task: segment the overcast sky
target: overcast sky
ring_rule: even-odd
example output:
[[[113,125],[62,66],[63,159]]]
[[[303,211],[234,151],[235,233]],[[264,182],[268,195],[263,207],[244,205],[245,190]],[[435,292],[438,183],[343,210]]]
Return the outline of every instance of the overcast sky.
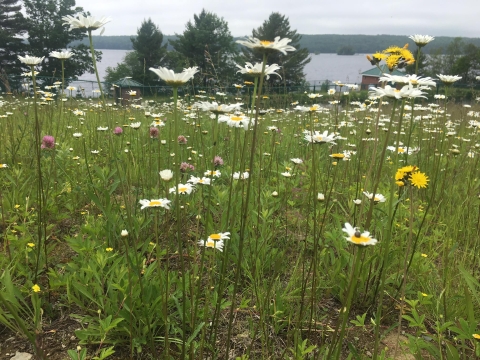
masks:
[[[451,36],[480,37],[480,29],[478,25],[480,10],[480,0],[382,0],[339,0],[335,1],[319,0],[246,0],[239,1],[224,0],[76,0],[76,4],[97,17],[107,16],[113,19],[107,24],[104,35],[135,35],[143,19],[150,17],[165,35],[184,32],[185,24],[204,8],[225,19],[233,36],[251,35],[251,30],[261,25],[272,12],[278,12],[289,17],[291,28],[302,34],[384,34],[403,35],[420,34],[436,36]]]

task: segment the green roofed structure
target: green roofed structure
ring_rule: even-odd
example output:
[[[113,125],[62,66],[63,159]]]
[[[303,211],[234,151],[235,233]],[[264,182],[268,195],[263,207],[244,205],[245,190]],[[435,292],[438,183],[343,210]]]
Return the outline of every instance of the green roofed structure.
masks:
[[[379,78],[384,74],[389,74],[390,72],[387,66],[384,64],[379,67],[381,68],[375,67],[361,73],[362,77],[361,88],[363,90],[367,90],[371,86],[377,86],[379,83]],[[406,75],[406,73],[395,69],[391,74],[393,75],[404,76]]]
[[[111,91],[115,100],[117,104],[121,101],[122,105],[130,104],[132,100],[139,99],[141,98],[141,91],[144,85],[128,77],[126,77],[112,83]],[[134,91],[135,95],[130,94]]]

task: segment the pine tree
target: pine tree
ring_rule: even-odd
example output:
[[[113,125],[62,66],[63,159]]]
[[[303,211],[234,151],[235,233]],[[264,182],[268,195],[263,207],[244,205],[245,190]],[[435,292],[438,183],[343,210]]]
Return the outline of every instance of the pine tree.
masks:
[[[131,74],[136,80],[148,84],[159,78],[148,69],[151,67],[158,67],[162,64],[167,52],[167,43],[163,44],[163,35],[157,26],[149,19],[143,21],[140,28],[138,29],[136,38],[131,38],[132,45],[140,65],[138,66],[142,69],[140,73]]]
[[[39,75],[46,77],[45,82],[51,82],[53,75],[57,81],[61,74],[61,61],[58,59],[48,57],[51,51],[60,51],[66,49],[71,42],[75,40],[82,40],[85,36],[85,32],[80,29],[69,30],[68,25],[64,25],[62,17],[67,15],[76,16],[85,12],[82,7],[76,7],[75,0],[24,0],[24,4],[27,16],[28,24],[28,51],[29,55],[41,57],[45,56]],[[86,72],[94,73],[90,51],[86,45],[81,44],[67,49],[75,54],[65,62],[65,78],[76,78]],[[96,51],[97,61],[101,60],[101,52]]]
[[[205,86],[210,81],[214,83],[220,81],[227,85],[229,77],[233,77],[234,71],[234,59],[238,54],[237,47],[228,27],[228,23],[222,18],[214,14],[203,9],[199,15],[194,14],[194,22],[190,21],[186,24],[186,28],[182,35],[179,35],[177,40],[170,41],[176,52],[180,53],[189,66],[198,66],[203,76],[202,81]]]
[[[21,7],[18,0],[0,0],[0,74],[1,82],[5,88],[6,91],[10,91],[9,84],[7,77],[9,75],[19,74],[21,72],[20,63],[18,60],[17,55],[23,55],[25,50],[26,45],[20,36],[24,35],[26,31],[26,23],[25,19],[20,11]]]
[[[303,72],[304,66],[310,62],[308,49],[300,47],[299,42],[302,36],[295,30],[291,30],[288,18],[274,11],[265,22],[258,28],[252,30],[252,36],[259,39],[273,41],[278,36],[281,38],[288,38],[292,40],[289,44],[295,47],[296,51],[290,52],[285,55],[279,52],[272,53],[268,55],[267,63],[271,64],[275,63],[282,67],[278,72],[282,77],[281,83],[290,85],[299,84],[306,79]],[[251,49],[245,47],[242,49],[244,60],[254,63],[262,61],[262,56]],[[277,77],[270,77],[270,86],[279,81]]]

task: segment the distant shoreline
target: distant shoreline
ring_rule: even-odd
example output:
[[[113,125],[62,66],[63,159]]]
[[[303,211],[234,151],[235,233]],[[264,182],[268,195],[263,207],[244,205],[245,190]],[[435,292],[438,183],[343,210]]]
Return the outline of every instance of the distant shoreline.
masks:
[[[355,54],[365,54],[380,51],[392,45],[404,46],[406,43],[412,51],[416,46],[413,41],[406,36],[392,35],[337,35],[333,34],[317,35],[313,35],[303,34],[299,43],[301,48],[307,48],[311,54],[324,54],[337,53],[341,48],[350,47]],[[131,41],[130,39],[135,36],[120,35],[118,36],[93,36],[94,45],[96,49],[113,50],[133,50]],[[427,45],[423,50],[426,53],[442,50],[446,50],[447,47],[456,37],[436,37],[434,41]],[[461,37],[465,42],[480,47],[480,38],[475,38]],[[85,38],[81,41],[72,42],[69,46],[74,46],[80,44],[89,45],[88,38]],[[164,43],[177,38],[177,35],[164,35]],[[168,45],[167,50],[173,50],[172,46]],[[239,39],[244,37],[237,37],[233,39]]]

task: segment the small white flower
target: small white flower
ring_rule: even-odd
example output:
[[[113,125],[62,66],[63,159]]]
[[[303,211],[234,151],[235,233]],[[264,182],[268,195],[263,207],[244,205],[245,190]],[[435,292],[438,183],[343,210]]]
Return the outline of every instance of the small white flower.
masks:
[[[44,57],[35,57],[26,55],[25,57],[19,56],[18,57],[19,60],[23,63],[30,66],[39,64],[43,61]]]
[[[128,231],[125,229],[121,231],[121,236],[124,237],[128,236]]]
[[[54,57],[60,59],[69,59],[72,55],[73,57],[73,53],[67,50],[68,51],[63,51],[57,52],[59,51],[54,51],[50,52],[49,56],[52,57]]]
[[[158,172],[161,178],[161,179],[168,182],[169,181],[173,178],[173,171],[168,169]]]
[[[73,133],[73,137],[78,138],[79,138],[84,134],[80,133]]]
[[[422,35],[416,34],[408,37],[412,40],[413,40],[418,47],[422,47],[426,45],[430,42],[434,40],[435,38],[431,36],[427,35]]]
[[[134,122],[129,125],[129,126],[134,129],[137,129],[141,126],[141,122]]]
[[[277,191],[273,191],[271,195],[273,197],[277,197],[278,196],[278,192]]]
[[[322,193],[318,193],[317,198],[318,201],[324,201],[325,199],[325,195]]]

